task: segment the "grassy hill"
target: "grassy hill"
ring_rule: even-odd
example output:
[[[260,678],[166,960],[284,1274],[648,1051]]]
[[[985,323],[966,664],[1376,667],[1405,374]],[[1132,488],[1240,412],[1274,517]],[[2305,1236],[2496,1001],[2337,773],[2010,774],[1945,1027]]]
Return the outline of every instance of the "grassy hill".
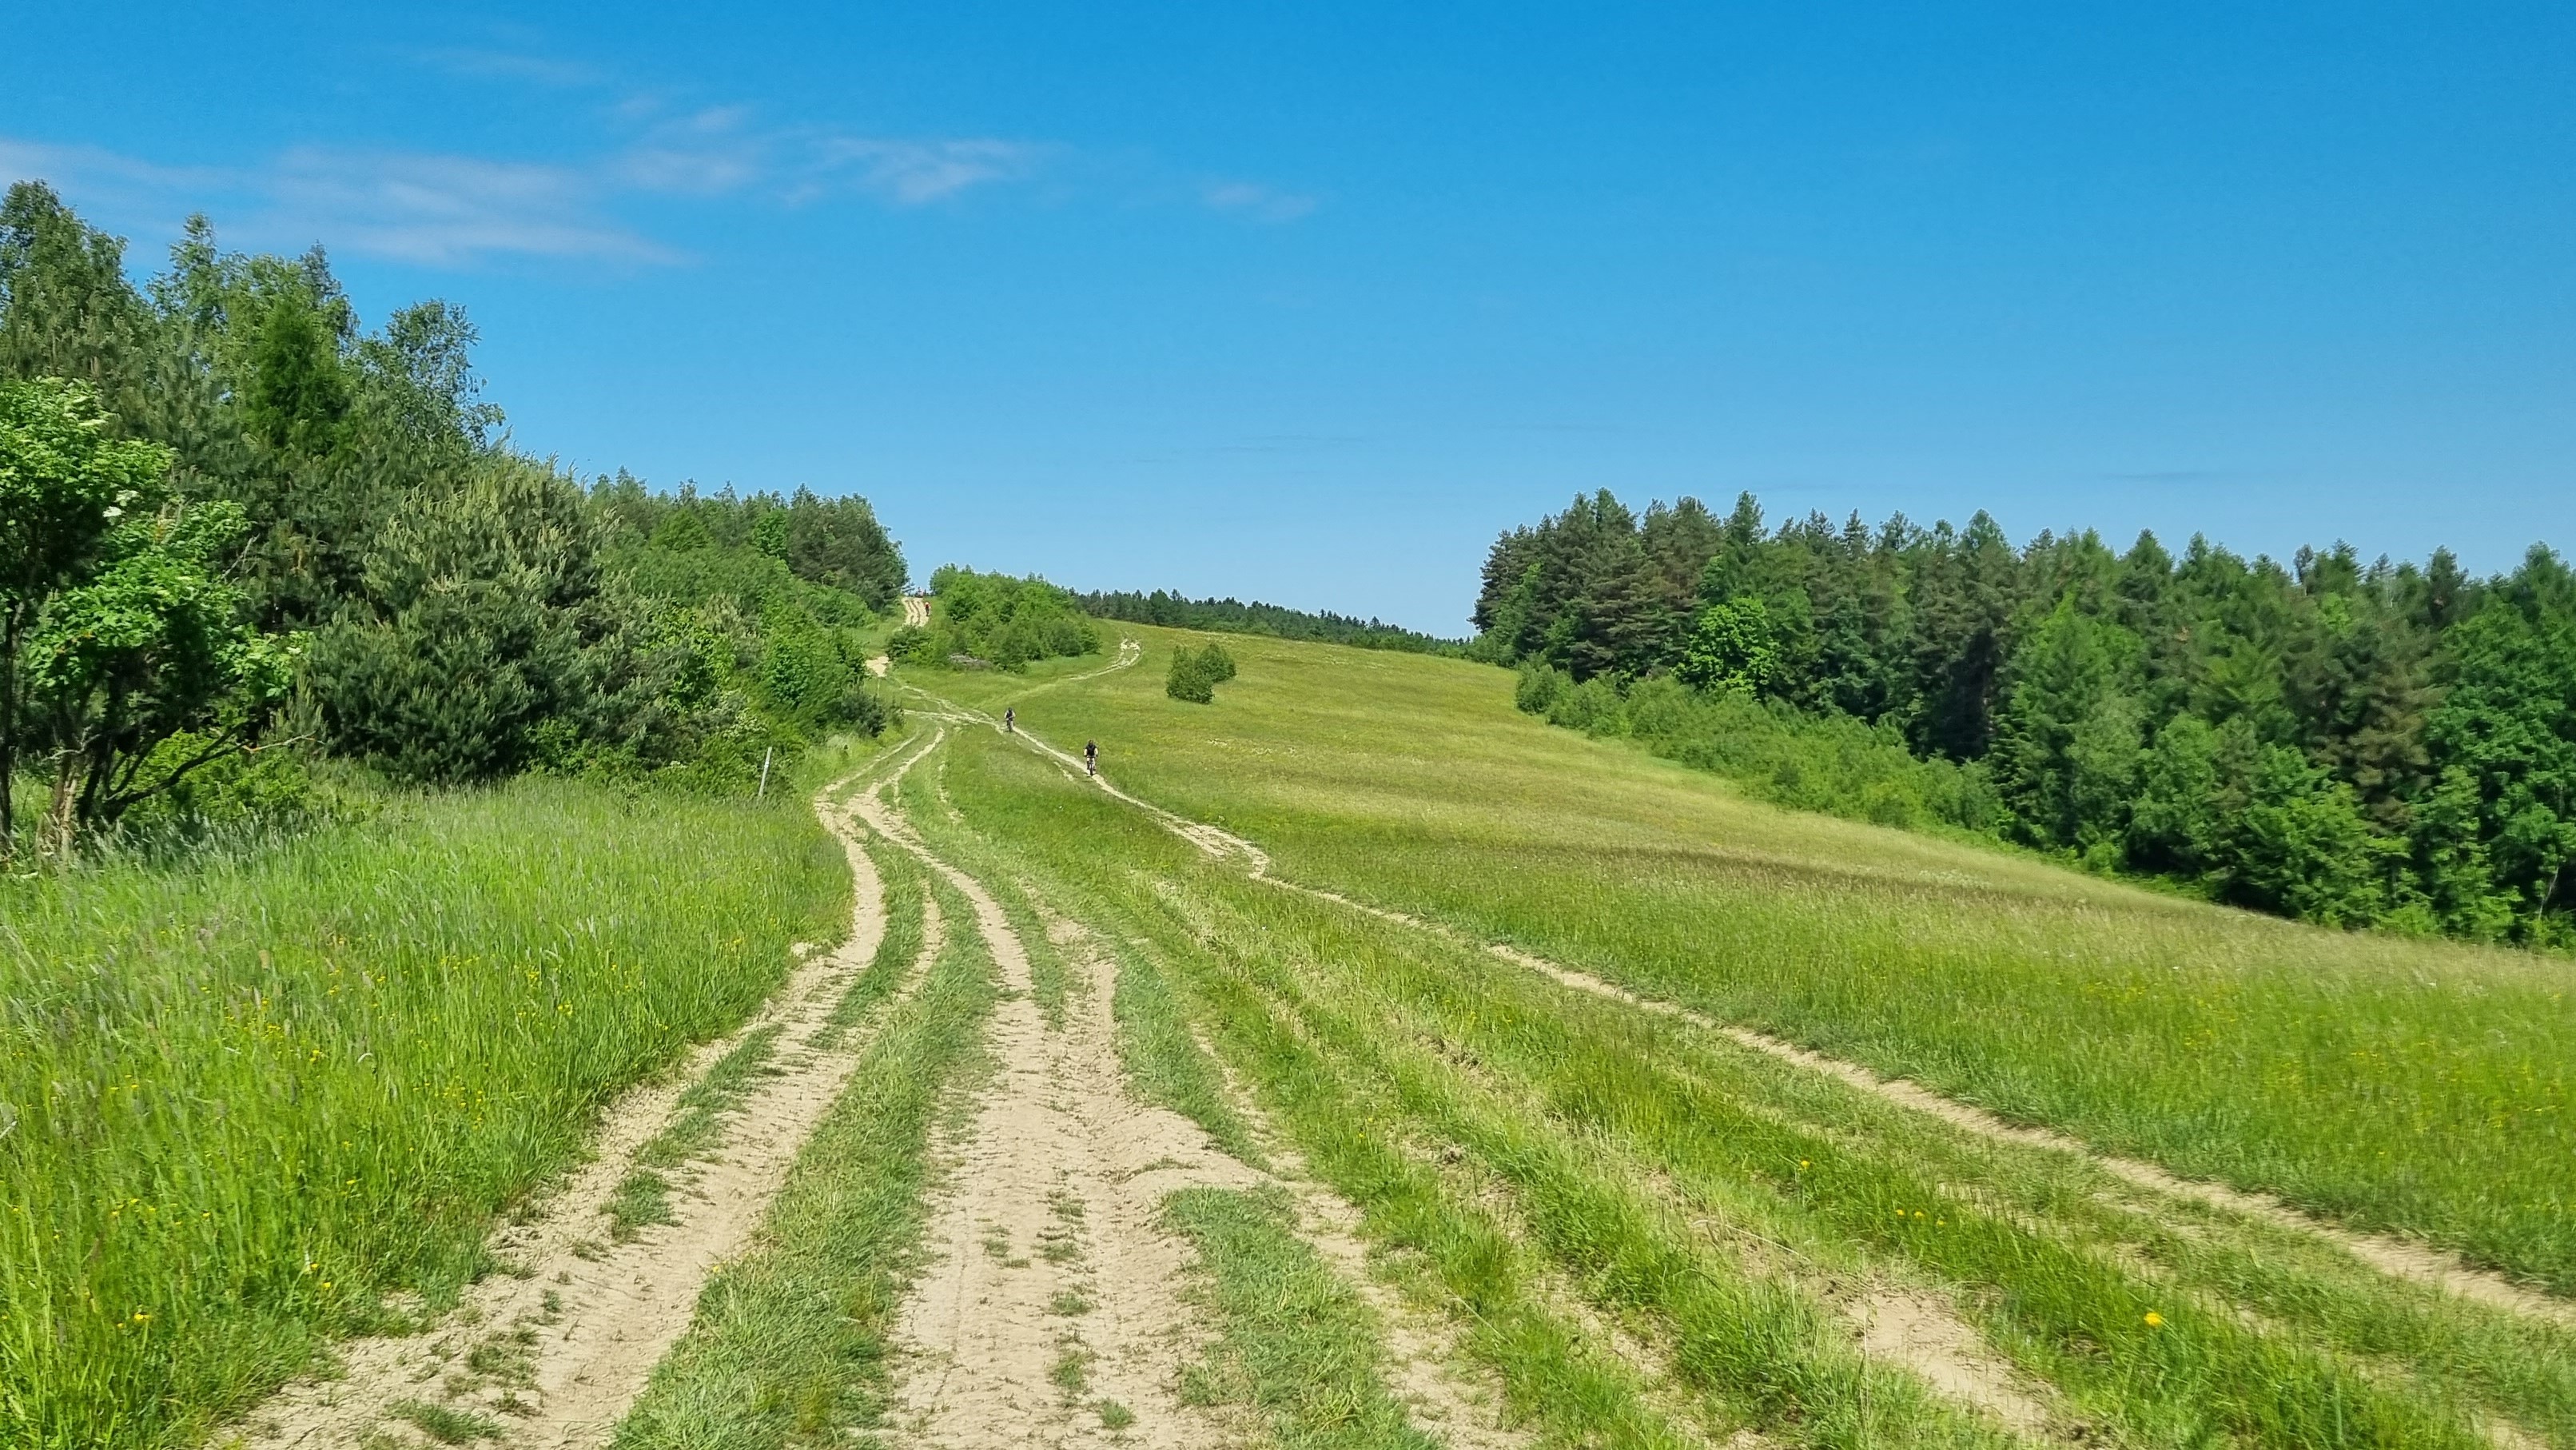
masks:
[[[2420,1231],[2564,1290],[2576,1290],[2576,1225],[2564,1200],[2576,1151],[2576,1008],[2564,959],[2311,928],[2135,889],[2025,857],[1748,802],[1723,783],[1621,746],[1574,738],[1513,711],[1509,674],[1477,664],[1227,637],[1243,672],[1208,708],[1166,700],[1153,670],[1125,671],[1034,695],[1019,711],[1031,730],[1100,741],[1121,782],[1153,801],[1260,841],[1288,877],[1441,919],[1730,1020],[1755,1025],[2022,1118],[2369,1223]],[[1188,636],[1136,628],[1151,661]]]
[[[1775,808],[1712,776],[1517,711],[1509,672],[1461,660],[1228,634],[1235,671],[1204,705],[1170,697],[1163,665],[1210,636],[1120,624],[1096,654],[1026,660],[1024,673],[897,665],[902,731],[807,761],[763,803],[559,782],[395,798],[378,815],[237,853],[9,882],[0,1160],[16,1213],[0,1219],[0,1436],[40,1444],[192,1445],[235,1412],[261,1447],[270,1390],[344,1336],[390,1333],[452,1364],[388,1387],[370,1355],[315,1400],[392,1404],[367,1442],[419,1447],[554,1425],[558,1322],[475,1318],[494,1293],[581,1300],[708,1211],[687,1191],[557,1229],[586,1238],[538,1288],[491,1234],[505,1218],[558,1212],[538,1189],[595,1146],[607,1168],[726,1158],[734,1108],[789,1080],[729,1051],[641,1148],[584,1144],[604,1102],[752,1013],[804,942],[833,940],[847,880],[799,796],[857,767],[825,821],[876,864],[855,898],[878,943],[779,1065],[852,1051],[848,1089],[802,1142],[740,1253],[615,1322],[674,1346],[614,1409],[618,1444],[792,1446],[896,1428],[939,1385],[1029,1372],[962,1357],[926,1379],[909,1368],[926,1262],[1089,1289],[1023,1293],[1051,1384],[1028,1413],[1166,1437],[1198,1406],[1280,1446],[1480,1445],[1415,1397],[1434,1360],[1533,1445],[2011,1446],[2576,1446],[2576,1143],[2565,1120],[2576,1020],[2560,958],[2320,929],[2137,889],[2007,850]],[[1143,1181],[1066,1148],[1086,1121],[1113,1139],[1150,1107],[1194,1122],[1222,1173],[1158,1195],[1147,1220],[1064,1186]],[[1172,1319],[1094,1311],[1131,1262],[1181,1263]],[[1119,1341],[1200,1346],[1108,1398]],[[1065,1129],[973,1139],[1000,1093]],[[976,1216],[1016,1192],[1039,1228],[994,1238]],[[2161,1174],[2279,1196],[2296,1213],[2178,1185]],[[1106,791],[1075,759],[1098,742]]]
[[[1133,626],[1142,668],[1049,662],[1020,680],[933,675],[920,682],[1070,751],[1098,740],[1105,774],[1140,800],[1257,842],[1276,877],[1435,923],[1429,932],[1265,885],[990,731],[955,725],[940,792],[996,862],[1126,939],[1307,1154],[1489,1337],[1485,1354],[1539,1420],[1577,1438],[1605,1428],[1561,1395],[1565,1376],[1601,1372],[1556,1296],[1638,1329],[1726,1422],[1822,1444],[1981,1443],[1877,1372],[1837,1328],[1859,1283],[1898,1285],[1952,1307],[2065,1424],[2091,1416],[2138,1443],[2465,1444],[2460,1406],[2483,1403],[2561,1437],[2576,1429],[2576,1338],[2396,1281],[2281,1225],[2138,1189],[2086,1160],[1976,1140],[1706,1031],[1581,995],[1475,947],[1496,942],[2174,1171],[2277,1195],[2338,1224],[2423,1238],[2562,1294],[2576,1287],[2575,1138],[2566,1120],[2576,1023],[2561,959],[2318,929],[2135,889],[2006,852],[1769,807],[1643,752],[1550,729],[1513,709],[1507,673],[1464,662],[1228,636],[1241,673],[1204,707],[1167,698],[1158,663],[1200,637]]]

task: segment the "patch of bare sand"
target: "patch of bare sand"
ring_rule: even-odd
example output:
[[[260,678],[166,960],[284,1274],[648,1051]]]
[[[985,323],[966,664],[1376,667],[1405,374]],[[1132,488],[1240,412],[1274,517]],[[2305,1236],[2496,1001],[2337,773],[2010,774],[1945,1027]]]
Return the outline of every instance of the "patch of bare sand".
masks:
[[[912,1443],[962,1450],[1082,1445],[1209,1446],[1240,1438],[1213,1416],[1180,1401],[1179,1368],[1192,1357],[1195,1317],[1180,1295],[1188,1245],[1158,1222],[1163,1197],[1185,1186],[1249,1187],[1261,1181],[1254,1171],[1218,1150],[1192,1121],[1129,1096],[1117,1059],[1107,986],[1096,973],[1070,985],[1063,1031],[1048,1032],[1034,1002],[1027,954],[988,890],[932,852],[883,801],[870,794],[855,803],[872,826],[904,846],[967,899],[1006,989],[987,1030],[996,1074],[966,1127],[942,1144],[943,1183],[925,1235],[929,1261],[900,1312],[897,1337],[903,1359],[894,1422]]]
[[[336,1375],[295,1381],[216,1439],[264,1449],[426,1444],[403,1410],[422,1406],[480,1417],[504,1446],[602,1446],[662,1355],[686,1328],[708,1272],[747,1243],[798,1148],[846,1083],[864,1039],[819,1052],[811,1044],[852,978],[869,964],[883,932],[880,880],[853,833],[835,823],[855,880],[853,926],[848,940],[830,953],[808,953],[764,1008],[734,1033],[698,1047],[679,1073],[626,1094],[604,1117],[592,1158],[530,1220],[497,1232],[491,1249],[510,1270],[469,1287],[454,1310],[421,1335],[373,1337],[342,1346]],[[684,1174],[673,1197],[674,1224],[648,1227],[626,1244],[611,1244],[603,1213],[639,1151],[660,1132],[685,1086],[750,1034],[775,1026],[782,1046],[725,1126],[718,1154]]]
[[[2020,1378],[1944,1300],[1930,1293],[1879,1286],[1840,1304],[1854,1326],[1863,1352],[1871,1358],[1893,1362],[1927,1382],[1940,1394],[1975,1407],[2019,1433],[2035,1438],[2049,1437],[2051,1416],[2045,1403],[2024,1387]]]

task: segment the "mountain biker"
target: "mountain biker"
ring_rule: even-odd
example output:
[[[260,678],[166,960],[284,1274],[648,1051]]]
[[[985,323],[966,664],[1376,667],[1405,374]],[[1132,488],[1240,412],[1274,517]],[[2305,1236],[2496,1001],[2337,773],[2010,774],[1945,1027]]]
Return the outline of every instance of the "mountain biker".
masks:
[[[1013,733],[1015,726],[1015,708],[1006,708],[1003,724],[1004,733]]]
[[[1098,747],[1095,740],[1086,742],[1084,754],[1087,774],[1096,777],[1097,773]]]

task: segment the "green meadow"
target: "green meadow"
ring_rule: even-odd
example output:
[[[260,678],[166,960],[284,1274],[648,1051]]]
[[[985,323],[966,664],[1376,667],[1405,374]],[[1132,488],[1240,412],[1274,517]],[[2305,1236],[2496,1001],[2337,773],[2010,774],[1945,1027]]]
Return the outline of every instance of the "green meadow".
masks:
[[[973,675],[939,683],[963,701],[1030,691],[1017,707],[1024,727],[1063,745],[1100,739],[1107,771],[1143,798],[1258,841],[1286,878],[1432,918],[1668,999],[2185,1173],[2264,1190],[2354,1224],[2412,1232],[2561,1293],[2576,1289],[2576,966],[2563,957],[2319,929],[2128,887],[1992,848],[1768,807],[1710,778],[1621,745],[1587,740],[1513,711],[1509,674],[1467,662],[1227,636],[1242,671],[1207,707],[1172,702],[1147,667],[1057,687]],[[1189,636],[1127,625],[1154,664]]]
[[[2273,1193],[2333,1224],[2416,1237],[2558,1296],[2576,1282],[2566,1091],[2576,1039],[2563,958],[2304,926],[2142,890],[2007,850],[1776,809],[1715,778],[1517,712],[1507,671],[1454,659],[1229,635],[1236,671],[1201,705],[1168,694],[1163,664],[1204,637],[1126,624],[1097,653],[991,672],[897,666],[901,734],[806,764],[764,803],[556,781],[382,798],[373,815],[272,843],[6,882],[0,1439],[45,1446],[202,1444],[345,1335],[437,1331],[463,1287],[498,1268],[485,1241],[581,1157],[602,1106],[746,1018],[787,975],[790,943],[836,940],[853,907],[843,852],[806,806],[821,779],[858,766],[912,840],[986,889],[1028,956],[1028,990],[1048,1034],[1069,1034],[1098,990],[1126,1089],[1190,1120],[1252,1173],[1296,1173],[1349,1207],[1374,1287],[1320,1251],[1279,1187],[1173,1191],[1154,1229],[1184,1246],[1194,1348],[1171,1362],[1174,1401],[1262,1446],[1453,1444],[1406,1394],[1387,1304],[1428,1325],[1510,1434],[1534,1446],[2017,1446],[2576,1447],[2576,1316],[2520,1313],[2381,1272],[2321,1233],[2142,1187],[2088,1156],[1982,1136],[1669,1014],[1571,988],[1485,948],[1503,944],[2182,1174]],[[950,876],[855,826],[877,869],[884,934],[808,1043],[756,1033],[685,1091],[606,1209],[602,1253],[688,1221],[687,1163],[724,1152],[731,1112],[785,1056],[846,1045],[856,1072],[613,1432],[619,1446],[906,1444],[904,1319],[937,1195],[974,1190],[954,1139],[1001,1070],[985,1031],[1002,988],[976,913]],[[424,1387],[377,1432],[395,1446],[516,1433],[461,1391]],[[1007,705],[1024,733],[1072,756],[1096,740],[1107,781],[1146,804],[1256,843],[1269,880],[992,725]],[[1154,1409],[1100,1397],[1068,1354],[1048,1403],[1111,1438]]]
[[[1078,661],[1012,676],[917,673],[913,684],[1073,751],[1093,739],[1119,789],[1259,843],[1278,877],[1440,923],[1425,931],[1255,880],[990,729],[954,724],[942,795],[993,862],[1116,940],[1329,1183],[1362,1210],[1391,1276],[1454,1316],[1524,1422],[1562,1443],[1664,1445],[1745,1429],[1808,1445],[2012,1444],[2016,1434],[2140,1444],[2478,1445],[2502,1423],[2549,1443],[2576,1443],[2576,1334],[2385,1277],[2315,1235],[2136,1189],[2084,1158],[1979,1138],[1684,1023],[1564,988],[1471,945],[1500,941],[2185,1173],[2275,1192],[2333,1220],[2411,1233],[2554,1289],[2576,1270],[2563,1102],[2576,1038],[2558,959],[2308,928],[2125,887],[2014,854],[1768,808],[1710,778],[1518,716],[1503,672],[1460,662],[1228,637],[1240,674],[1205,706],[1170,699],[1154,664],[1190,638],[1133,626],[1145,663],[1108,674]],[[1884,1303],[1930,1304],[2000,1362],[2020,1401],[1978,1413],[1855,1343],[1854,1325]],[[1139,1086],[1224,1135],[1227,1110],[1136,1040],[1129,1052]],[[1643,1358],[1603,1350],[1602,1322],[1648,1346]]]
[[[589,1125],[610,1097],[741,1021],[786,974],[790,942],[838,939],[848,919],[848,872],[800,799],[710,800],[532,780],[486,791],[390,797],[370,820],[174,867],[134,861],[0,883],[0,1346],[0,1442],[18,1445],[184,1444],[314,1358],[331,1336],[400,1325],[402,1301],[433,1308],[487,1268],[486,1233],[582,1153]]]

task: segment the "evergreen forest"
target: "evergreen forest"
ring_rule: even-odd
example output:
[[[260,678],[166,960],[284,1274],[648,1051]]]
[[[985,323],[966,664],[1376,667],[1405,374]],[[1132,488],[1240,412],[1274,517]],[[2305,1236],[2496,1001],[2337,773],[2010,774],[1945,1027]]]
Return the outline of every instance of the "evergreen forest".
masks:
[[[1157,590],[1147,593],[1132,591],[1093,591],[1077,596],[1081,609],[1097,618],[1203,631],[1255,635],[1430,654],[1462,654],[1465,644],[1368,618],[1362,619],[1327,611],[1305,611],[1263,602],[1245,603],[1232,598],[1191,599],[1176,592]]]
[[[2418,562],[2364,561],[2348,546],[2248,559],[2196,536],[2177,555],[2149,533],[2117,551],[2092,531],[2041,534],[2020,548],[1982,511],[1963,528],[1810,516],[1771,528],[1749,493],[1721,518],[1691,497],[1636,513],[1604,489],[1494,542],[1474,614],[1478,656],[1522,666],[1521,706],[1577,728],[1635,736],[1660,753],[1737,776],[1769,798],[1878,820],[1989,833],[2102,870],[2152,876],[2212,898],[2330,924],[2564,945],[2576,934],[2576,581],[2562,557],[2539,544],[2509,573],[2473,578],[2443,549]]]

